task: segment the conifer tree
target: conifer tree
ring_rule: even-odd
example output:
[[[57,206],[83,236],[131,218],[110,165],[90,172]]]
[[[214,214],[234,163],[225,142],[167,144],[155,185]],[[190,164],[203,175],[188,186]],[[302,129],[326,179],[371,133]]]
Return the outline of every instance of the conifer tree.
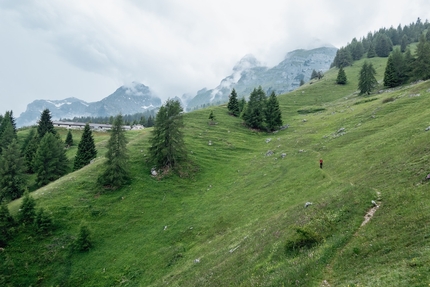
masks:
[[[66,174],[68,162],[65,153],[62,142],[55,136],[51,133],[47,132],[41,140],[38,148],[34,157],[33,166],[34,171],[37,175],[36,182],[38,186],[42,186],[47,184],[51,181],[55,180]]]
[[[399,49],[395,49],[388,58],[386,68],[384,74],[384,86],[392,88],[398,86],[402,84],[407,81],[406,70],[406,65],[402,54]]]
[[[70,129],[69,128],[65,141],[65,143],[67,147],[71,147],[73,144],[73,137]]]
[[[239,110],[239,103],[237,98],[237,94],[234,88],[233,88],[230,96],[229,101],[227,106],[229,113],[235,116],[239,116],[240,115]]]
[[[300,81],[299,86],[303,86],[305,83],[303,79],[300,79]]]
[[[11,111],[6,111],[5,115],[0,119],[0,138],[1,138],[3,133],[5,130],[9,125],[10,123],[12,126],[12,131],[15,138],[16,138],[17,133],[15,120],[13,116],[13,112]]]
[[[127,142],[123,128],[123,119],[122,115],[117,115],[114,119],[113,125],[112,126],[111,135],[107,145],[108,150],[105,156],[107,159],[104,165],[104,172],[99,176],[98,181],[102,185],[114,189],[119,187],[128,182],[130,178],[129,172],[127,166],[128,155],[127,146]]]
[[[375,48],[376,54],[380,57],[388,57],[392,49],[393,45],[389,37],[386,35],[382,33],[379,33],[376,38],[375,41]]]
[[[375,48],[372,42],[369,44],[369,48],[367,54],[367,58],[373,58],[377,56],[375,49]]]
[[[5,117],[3,121],[4,125],[4,129],[3,132],[0,137],[0,154],[2,154],[3,150],[10,144],[12,140],[17,138],[16,133],[14,133],[13,127],[11,122],[6,118]]]
[[[258,129],[263,128],[264,118],[264,109],[266,104],[265,102],[266,96],[260,85],[258,89],[254,89],[252,93],[251,91],[250,97],[242,116],[244,120],[246,125],[251,128]]]
[[[408,41],[407,36],[405,35],[403,35],[401,41],[401,52],[405,52],[407,47]]]
[[[19,209],[18,218],[18,222],[20,223],[29,224],[33,224],[36,216],[35,206],[36,204],[34,199],[30,195],[28,191],[27,190],[24,194],[23,199],[21,205]]]
[[[73,248],[78,251],[84,252],[85,251],[89,251],[92,246],[91,233],[89,229],[86,225],[81,225],[80,228],[79,233],[74,243],[73,244]]]
[[[50,215],[45,212],[43,208],[42,207],[37,210],[37,211],[35,215],[34,224],[35,229],[37,233],[42,234],[48,234],[53,228],[53,221]]]
[[[182,163],[186,163],[187,159],[187,153],[183,137],[182,129],[184,128],[182,113],[183,110],[179,102],[174,100],[169,99],[160,109],[156,116],[154,129],[152,132],[152,137],[150,140],[151,146],[149,150],[150,160],[155,164],[157,168],[162,168],[178,170],[181,167]]]
[[[154,125],[154,120],[151,114],[148,118],[147,123],[147,127],[153,127]]]
[[[77,170],[89,164],[92,159],[96,158],[97,154],[97,151],[95,147],[94,140],[92,134],[92,132],[88,123],[85,126],[81,139],[78,145],[78,149],[75,157],[74,164],[74,170]]]
[[[345,85],[347,82],[347,77],[345,72],[343,68],[344,67],[341,67],[338,72],[337,78],[336,79],[336,83],[341,85]]]
[[[239,109],[239,115],[241,115],[246,105],[246,101],[244,97],[242,97],[239,101],[239,105],[238,103]]]
[[[6,203],[4,202],[0,202],[0,247],[2,247],[6,246],[7,242],[10,238],[12,234],[12,227],[14,227],[15,223],[14,219],[13,218],[10,213]]]
[[[34,164],[34,157],[38,148],[39,142],[38,134],[34,131],[33,133],[30,132],[29,136],[30,138],[31,134],[33,135],[26,146],[24,153],[24,158],[25,162],[26,170],[29,173],[34,173],[33,162]]]
[[[419,80],[419,79],[424,80],[430,79],[430,42],[427,42],[425,37],[426,36],[422,35],[416,49],[416,57],[415,66],[413,71],[414,77],[414,79]]]
[[[42,139],[47,132],[54,134],[56,134],[56,132],[54,128],[53,123],[51,119],[51,115],[49,109],[44,109],[41,115],[40,121],[39,119],[37,130],[39,138],[40,139]]]
[[[24,174],[24,165],[16,139],[13,139],[9,146],[5,149],[0,157],[0,201],[5,200],[10,201],[19,198],[23,194],[25,190],[26,182]]]
[[[268,99],[265,111],[266,115],[265,114],[266,122],[266,126],[268,130],[269,131],[273,131],[279,129],[282,125],[283,124],[282,119],[282,114],[279,105],[279,103],[274,91],[272,91],[272,92]]]
[[[315,69],[314,69],[311,74],[311,75],[310,79],[314,79],[318,78],[318,75]]]
[[[214,124],[215,118],[215,116],[212,110],[211,111],[209,117],[211,125],[212,124]]]
[[[360,71],[358,87],[360,91],[360,94],[367,94],[369,95],[372,90],[376,87],[377,83],[377,81],[375,77],[376,73],[375,69],[373,67],[372,63],[370,63],[364,62],[364,63]]]

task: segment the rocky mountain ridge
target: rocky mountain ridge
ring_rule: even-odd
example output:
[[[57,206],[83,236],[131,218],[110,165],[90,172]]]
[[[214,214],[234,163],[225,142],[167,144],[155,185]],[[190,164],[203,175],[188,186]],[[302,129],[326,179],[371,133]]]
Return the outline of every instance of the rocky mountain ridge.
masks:
[[[67,98],[63,100],[36,100],[27,105],[27,109],[16,119],[17,127],[28,126],[36,124],[40,117],[41,113],[44,109],[49,109],[53,120],[58,120],[62,118],[69,118],[85,116],[101,117],[112,116],[119,114],[133,114],[141,112],[161,106],[161,99],[153,94],[147,86],[137,82],[134,82],[129,85],[125,85],[118,88],[115,92],[99,101],[90,103],[84,101],[76,98]]]

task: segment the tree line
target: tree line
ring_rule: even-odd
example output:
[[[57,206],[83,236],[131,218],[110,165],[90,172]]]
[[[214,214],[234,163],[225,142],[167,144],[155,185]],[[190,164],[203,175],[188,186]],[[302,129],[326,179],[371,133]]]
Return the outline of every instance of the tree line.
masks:
[[[146,127],[152,127],[154,124],[155,113],[154,109],[149,111],[146,111],[142,113],[137,113],[130,115],[122,115],[123,119],[124,125],[142,125]],[[60,119],[60,121],[65,121],[85,123],[111,124],[113,124],[115,117],[113,116],[106,117],[102,117],[80,116],[82,117],[64,118]]]

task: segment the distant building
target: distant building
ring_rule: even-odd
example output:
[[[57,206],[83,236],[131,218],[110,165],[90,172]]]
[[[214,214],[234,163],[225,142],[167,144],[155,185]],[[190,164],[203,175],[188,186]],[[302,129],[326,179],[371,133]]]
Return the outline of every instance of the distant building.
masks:
[[[54,128],[55,127],[61,127],[69,129],[83,129],[87,123],[73,122],[53,121]],[[93,130],[110,130],[112,127],[112,125],[108,124],[89,123],[90,128]],[[123,126],[124,131],[125,130],[130,130],[133,128],[130,126]]]

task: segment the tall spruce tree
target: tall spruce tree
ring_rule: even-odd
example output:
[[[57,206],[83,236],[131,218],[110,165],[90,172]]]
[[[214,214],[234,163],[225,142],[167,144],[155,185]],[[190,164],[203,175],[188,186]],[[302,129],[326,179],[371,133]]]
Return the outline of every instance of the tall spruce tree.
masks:
[[[73,144],[73,136],[70,129],[69,128],[65,141],[65,143],[67,147],[71,147]]]
[[[13,139],[9,146],[5,149],[0,157],[0,202],[3,200],[10,201],[19,198],[24,193],[26,186],[26,181],[24,173],[24,164],[23,159],[21,156],[19,147],[16,139]]]
[[[182,164],[187,162],[187,153],[183,137],[182,129],[184,128],[182,113],[183,109],[178,101],[169,99],[160,109],[156,116],[154,129],[152,132],[152,138],[150,139],[151,147],[149,148],[150,160],[159,168],[173,169],[178,171]]]
[[[256,90],[255,87],[252,93],[251,91],[250,97],[242,116],[247,126],[254,129],[262,129],[264,121],[264,112],[266,96],[260,85]]]
[[[344,67],[341,67],[338,72],[337,78],[336,79],[336,83],[341,85],[345,85],[347,82],[347,77],[345,72],[343,68]]]
[[[74,164],[74,170],[77,170],[89,164],[92,159],[96,158],[97,154],[97,152],[92,134],[92,132],[88,123],[87,123],[84,128],[83,135],[82,133],[81,139],[78,145],[78,149],[75,157]]]
[[[267,101],[267,103],[265,111],[266,126],[268,131],[273,131],[279,129],[282,125],[283,124],[282,119],[282,114],[279,105],[279,103],[274,91],[273,90]]]
[[[377,81],[375,77],[376,73],[375,69],[373,67],[372,63],[364,62],[364,63],[360,71],[358,87],[360,91],[360,94],[367,94],[369,95],[372,90],[376,87],[377,83]]]
[[[406,71],[406,66],[403,55],[399,49],[395,49],[388,58],[386,68],[384,74],[384,86],[392,88],[400,85],[406,82],[407,78]]]
[[[386,35],[382,33],[378,33],[378,34],[375,40],[375,48],[376,54],[380,57],[388,57],[393,47],[393,45],[389,37]]]
[[[127,165],[128,155],[127,146],[127,142],[123,128],[123,119],[122,115],[117,115],[114,119],[111,131],[111,135],[107,145],[106,161],[104,164],[104,172],[99,176],[98,180],[99,184],[109,188],[115,189],[120,187],[129,181],[130,177]]]
[[[237,94],[234,88],[233,88],[230,96],[229,101],[227,106],[229,113],[237,117],[238,116],[240,115],[239,107],[239,103],[237,98]]]
[[[26,169],[26,173],[27,172],[31,174],[34,173],[33,163],[34,161],[34,157],[38,148],[39,142],[38,134],[34,131],[34,133],[30,132],[28,136],[29,137],[29,141],[25,148],[24,153],[24,157]]]
[[[47,132],[54,134],[56,134],[56,132],[54,128],[53,123],[51,119],[51,115],[49,109],[45,109],[42,113],[40,119],[38,123],[37,130],[39,138],[40,139],[42,139]]]
[[[68,161],[63,147],[63,143],[55,136],[51,133],[47,132],[41,140],[38,148],[34,156],[33,165],[34,172],[38,174],[37,175],[36,182],[38,186],[42,186],[48,184],[48,183],[57,179],[67,173]]]
[[[246,101],[244,97],[242,97],[239,101],[239,115],[241,115],[246,105]]]

